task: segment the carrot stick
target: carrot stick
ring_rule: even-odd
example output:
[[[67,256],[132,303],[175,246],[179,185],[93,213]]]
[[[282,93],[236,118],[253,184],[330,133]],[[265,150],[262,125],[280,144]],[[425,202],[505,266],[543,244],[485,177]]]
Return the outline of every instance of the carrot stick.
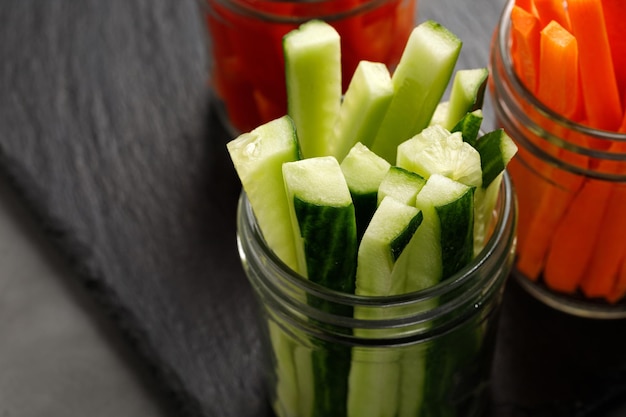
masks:
[[[626,206],[626,187],[617,185],[611,184],[611,191],[606,205],[606,209],[600,225],[596,244],[592,249],[591,259],[588,265],[580,285],[582,292],[588,297],[610,297],[623,259],[626,254],[624,240],[624,234],[626,230],[626,217],[623,210]]]
[[[579,72],[578,47],[576,39],[569,31],[556,21],[552,20],[540,32],[539,80],[537,94],[538,99],[557,113],[571,119],[578,115],[582,105],[580,90]]]
[[[537,17],[520,7],[514,6],[511,12],[511,23],[512,49],[511,54],[515,71],[518,76],[527,89],[533,93],[536,92],[539,67],[540,25]]]
[[[615,291],[620,272],[620,266],[626,256],[626,246],[623,241],[626,233],[626,217],[623,212],[626,205],[626,185],[618,183],[613,183],[605,214],[599,229],[597,245],[593,249],[593,253],[585,275],[581,283],[581,289],[587,297],[604,297],[610,302],[620,291]],[[613,161],[606,159],[601,161],[597,168],[599,172],[626,174],[626,161]],[[612,143],[609,150],[614,153],[626,153],[626,143],[617,141]],[[626,132],[626,115],[619,130],[620,134]]]
[[[569,17],[563,3],[563,0],[533,0],[534,6],[542,27],[547,26],[551,21],[555,21],[568,31],[570,30],[570,22]]]
[[[586,114],[590,125],[596,128],[613,131],[618,129],[622,120],[622,108],[609,45],[602,6],[600,0],[568,0],[568,9],[572,31],[578,42],[581,78]]]
[[[622,105],[626,107],[626,26],[623,21],[626,17],[626,1],[622,0],[602,0],[603,13],[605,20],[607,33],[617,84],[620,91],[620,97],[622,100]]]
[[[612,186],[609,182],[589,179],[578,194],[574,198],[569,209],[555,230],[552,243],[548,255],[544,272],[545,283],[554,290],[571,293],[577,289],[583,277],[584,272],[597,240],[598,232]]]
[[[569,118],[579,113],[582,106],[579,88],[578,54],[576,39],[556,21],[552,21],[540,32],[540,43],[539,83],[537,97],[548,107],[556,112]],[[583,177],[569,172],[561,168],[553,168],[542,172],[548,188],[542,193],[539,204],[531,221],[526,230],[527,234],[520,246],[517,269],[532,280],[536,280],[543,268],[547,254],[553,238],[553,233],[582,183]],[[580,145],[585,145],[584,139],[547,119],[542,119],[541,124],[545,130]],[[575,166],[587,167],[588,157],[557,148],[558,158]]]

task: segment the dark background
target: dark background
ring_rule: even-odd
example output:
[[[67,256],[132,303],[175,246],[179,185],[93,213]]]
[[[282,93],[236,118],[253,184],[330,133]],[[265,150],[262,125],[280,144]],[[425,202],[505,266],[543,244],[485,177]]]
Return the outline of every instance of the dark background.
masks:
[[[209,65],[208,40],[196,0],[3,0],[0,4],[0,322],[0,417],[59,416],[190,416],[255,417],[270,416],[259,375],[258,348],[251,292],[239,265],[235,246],[234,211],[239,185],[223,147],[229,138],[211,108],[207,77]],[[564,315],[534,301],[512,279],[506,291],[491,385],[495,417],[603,417],[626,416],[626,323],[622,321],[593,321]],[[487,65],[491,35],[504,4],[503,0],[420,0],[418,21],[433,17],[465,40],[458,67],[467,68]],[[492,123],[490,101],[485,104],[486,128]]]

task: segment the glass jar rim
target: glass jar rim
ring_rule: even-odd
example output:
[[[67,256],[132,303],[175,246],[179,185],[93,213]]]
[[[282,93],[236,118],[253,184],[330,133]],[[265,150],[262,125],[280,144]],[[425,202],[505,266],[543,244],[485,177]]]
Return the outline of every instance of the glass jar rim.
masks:
[[[510,16],[516,0],[509,0],[501,12],[499,24],[497,28],[495,41],[500,57],[504,63],[503,68],[509,81],[515,92],[524,100],[528,102],[543,116],[553,121],[564,127],[598,139],[610,141],[626,142],[626,133],[617,132],[599,129],[576,122],[560,114],[549,108],[543,103],[523,84],[513,68],[512,59],[510,53],[510,35],[511,21]],[[601,157],[608,159],[617,159],[607,152],[601,152]]]
[[[361,2],[357,5],[338,12],[319,13],[313,6],[320,3],[329,3],[338,0],[263,0],[267,3],[290,3],[302,5],[310,5],[312,9],[308,13],[297,16],[289,14],[283,14],[262,10],[245,0],[212,0],[223,6],[244,16],[277,23],[298,25],[315,18],[322,19],[329,22],[340,20],[356,14],[363,13],[385,3],[391,0],[368,0]],[[208,0],[199,0],[210,10],[211,8],[206,4]]]

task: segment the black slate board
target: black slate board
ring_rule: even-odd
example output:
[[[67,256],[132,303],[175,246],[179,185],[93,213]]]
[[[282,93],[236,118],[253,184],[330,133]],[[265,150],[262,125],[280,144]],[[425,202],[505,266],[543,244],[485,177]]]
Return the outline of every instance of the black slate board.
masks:
[[[195,0],[4,0],[0,12],[0,167],[61,253],[67,257],[78,274],[171,391],[181,411],[175,415],[237,417],[259,417],[272,415],[265,401],[258,363],[258,344],[252,295],[239,265],[235,244],[234,210],[239,186],[223,146],[229,138],[210,105],[206,32]],[[492,382],[494,416],[626,416],[626,323],[622,321],[601,322],[578,319],[556,312],[535,301],[511,281],[506,294]],[[487,46],[502,0],[475,0],[477,13],[467,14],[466,3],[420,1],[421,18],[434,16],[465,39],[471,34],[484,49],[471,45],[463,57],[465,66],[486,65]]]

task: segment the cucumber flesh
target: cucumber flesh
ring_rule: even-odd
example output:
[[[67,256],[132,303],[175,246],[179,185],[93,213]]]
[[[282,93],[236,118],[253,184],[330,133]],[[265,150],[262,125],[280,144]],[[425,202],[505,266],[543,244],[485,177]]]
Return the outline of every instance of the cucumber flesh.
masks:
[[[467,113],[451,130],[452,133],[457,132],[461,132],[462,137],[464,141],[475,147],[482,123],[483,119],[483,114],[481,108],[472,112]]]
[[[417,195],[424,185],[426,181],[423,177],[415,173],[402,168],[398,166],[391,166],[380,184],[378,192],[378,204],[380,204],[385,197],[389,196],[400,202],[411,206],[415,206],[415,200]]]
[[[445,121],[443,127],[450,130],[468,113],[481,108],[483,103],[485,89],[487,82],[489,71],[485,68],[477,68],[475,69],[468,69],[458,70],[455,74],[451,90]]]
[[[517,147],[511,138],[502,129],[498,129],[481,136],[474,145],[481,156],[482,174],[483,178],[481,187],[477,189],[475,196],[475,253],[477,254],[484,246],[489,234],[489,228],[492,218],[492,214],[496,204],[502,180],[503,173],[506,167],[517,151]]]
[[[357,246],[355,211],[348,187],[338,162],[334,157],[326,156],[285,163],[282,168],[294,232],[299,262],[299,272],[309,280],[332,290],[354,294]],[[313,339],[314,348],[310,352],[310,356],[305,355],[297,369],[309,369],[310,358],[310,375],[303,373],[303,379],[298,378],[298,385],[301,390],[312,389],[311,409],[304,414],[316,417],[347,414],[348,382],[351,359],[351,348],[336,343]],[[310,297],[308,301],[313,308],[350,317],[354,313],[350,307],[338,306],[316,297]]]
[[[398,149],[398,165],[408,170],[427,178],[434,174],[440,174],[467,185],[475,187],[482,184],[482,177],[480,154],[469,144],[463,141],[462,136],[460,132],[451,133],[439,126],[430,126],[422,132],[401,145]],[[443,133],[435,135],[425,135],[424,132],[429,132],[436,129]]]
[[[473,200],[474,188],[448,178],[439,174],[432,174],[416,198],[416,207],[423,212],[423,220],[407,247],[397,261],[392,274],[400,274],[405,276],[391,279],[406,279],[405,292],[418,291],[432,286],[449,276],[470,261],[473,254],[473,227],[474,213]]]
[[[368,147],[373,143],[379,125],[387,110],[393,95],[393,87],[389,71],[385,65],[377,62],[360,61],[352,77],[343,99],[337,120],[334,126],[333,133],[330,141],[331,155],[335,156],[338,161],[342,161],[355,143],[359,142]]]
[[[358,253],[356,285],[356,295],[381,296],[400,294],[404,291],[405,282],[391,280],[393,266],[422,221],[422,214],[417,208],[403,204],[390,197],[385,197],[376,211],[362,239]],[[398,404],[397,399],[400,374],[399,362],[400,354],[397,350],[365,348],[353,350],[349,384],[348,417],[395,417]],[[386,311],[355,308],[354,317],[365,319],[384,319]],[[368,333],[366,329],[360,329],[356,334]]]
[[[378,199],[378,191],[380,184],[390,168],[390,164],[385,160],[372,152],[364,145],[358,141],[349,152],[340,165],[350,191],[355,209],[357,232],[357,237],[359,242],[377,207]]]
[[[302,156],[306,158],[330,155],[330,138],[341,104],[341,61],[340,38],[338,32],[329,24],[319,20],[312,20],[304,23],[298,28],[286,34],[283,39],[283,50],[285,61],[285,70],[288,114],[294,121],[298,135]]]
[[[411,33],[398,65],[392,76],[392,81],[394,88],[394,96],[378,131],[371,150],[395,165],[397,145],[410,138],[424,129],[428,124],[449,83],[461,49],[462,43],[459,38],[439,23],[429,20],[418,25]]]
[[[399,294],[404,292],[404,281],[392,282],[391,275],[394,265],[422,221],[422,212],[415,207],[401,203],[390,197],[385,197],[376,211],[364,235],[358,250],[358,255],[356,281],[356,295],[383,296]]]
[[[435,285],[469,262],[473,253],[473,188],[438,174],[433,174],[417,196],[415,205],[423,212],[423,221],[394,267],[393,275],[402,275],[406,281],[405,292],[419,291]],[[398,417],[411,417],[419,415],[425,399],[425,392],[429,384],[426,373],[429,360],[427,343],[404,352],[401,358],[401,384]],[[424,308],[435,308],[439,301],[432,298]],[[424,323],[423,327],[429,327],[431,323]]]
[[[289,208],[283,182],[282,169],[283,163],[299,160],[298,144],[294,124],[288,116],[283,116],[258,127],[250,132],[242,134],[228,143],[227,148],[228,152],[252,207],[260,229],[268,245],[285,264],[293,270],[297,270],[297,258],[291,224],[289,220]]]
[[[396,166],[398,166],[413,172],[416,172],[414,168],[415,163],[414,161],[424,149],[433,143],[444,140],[450,135],[450,132],[446,129],[439,125],[431,125],[409,139],[400,144],[397,148]]]

